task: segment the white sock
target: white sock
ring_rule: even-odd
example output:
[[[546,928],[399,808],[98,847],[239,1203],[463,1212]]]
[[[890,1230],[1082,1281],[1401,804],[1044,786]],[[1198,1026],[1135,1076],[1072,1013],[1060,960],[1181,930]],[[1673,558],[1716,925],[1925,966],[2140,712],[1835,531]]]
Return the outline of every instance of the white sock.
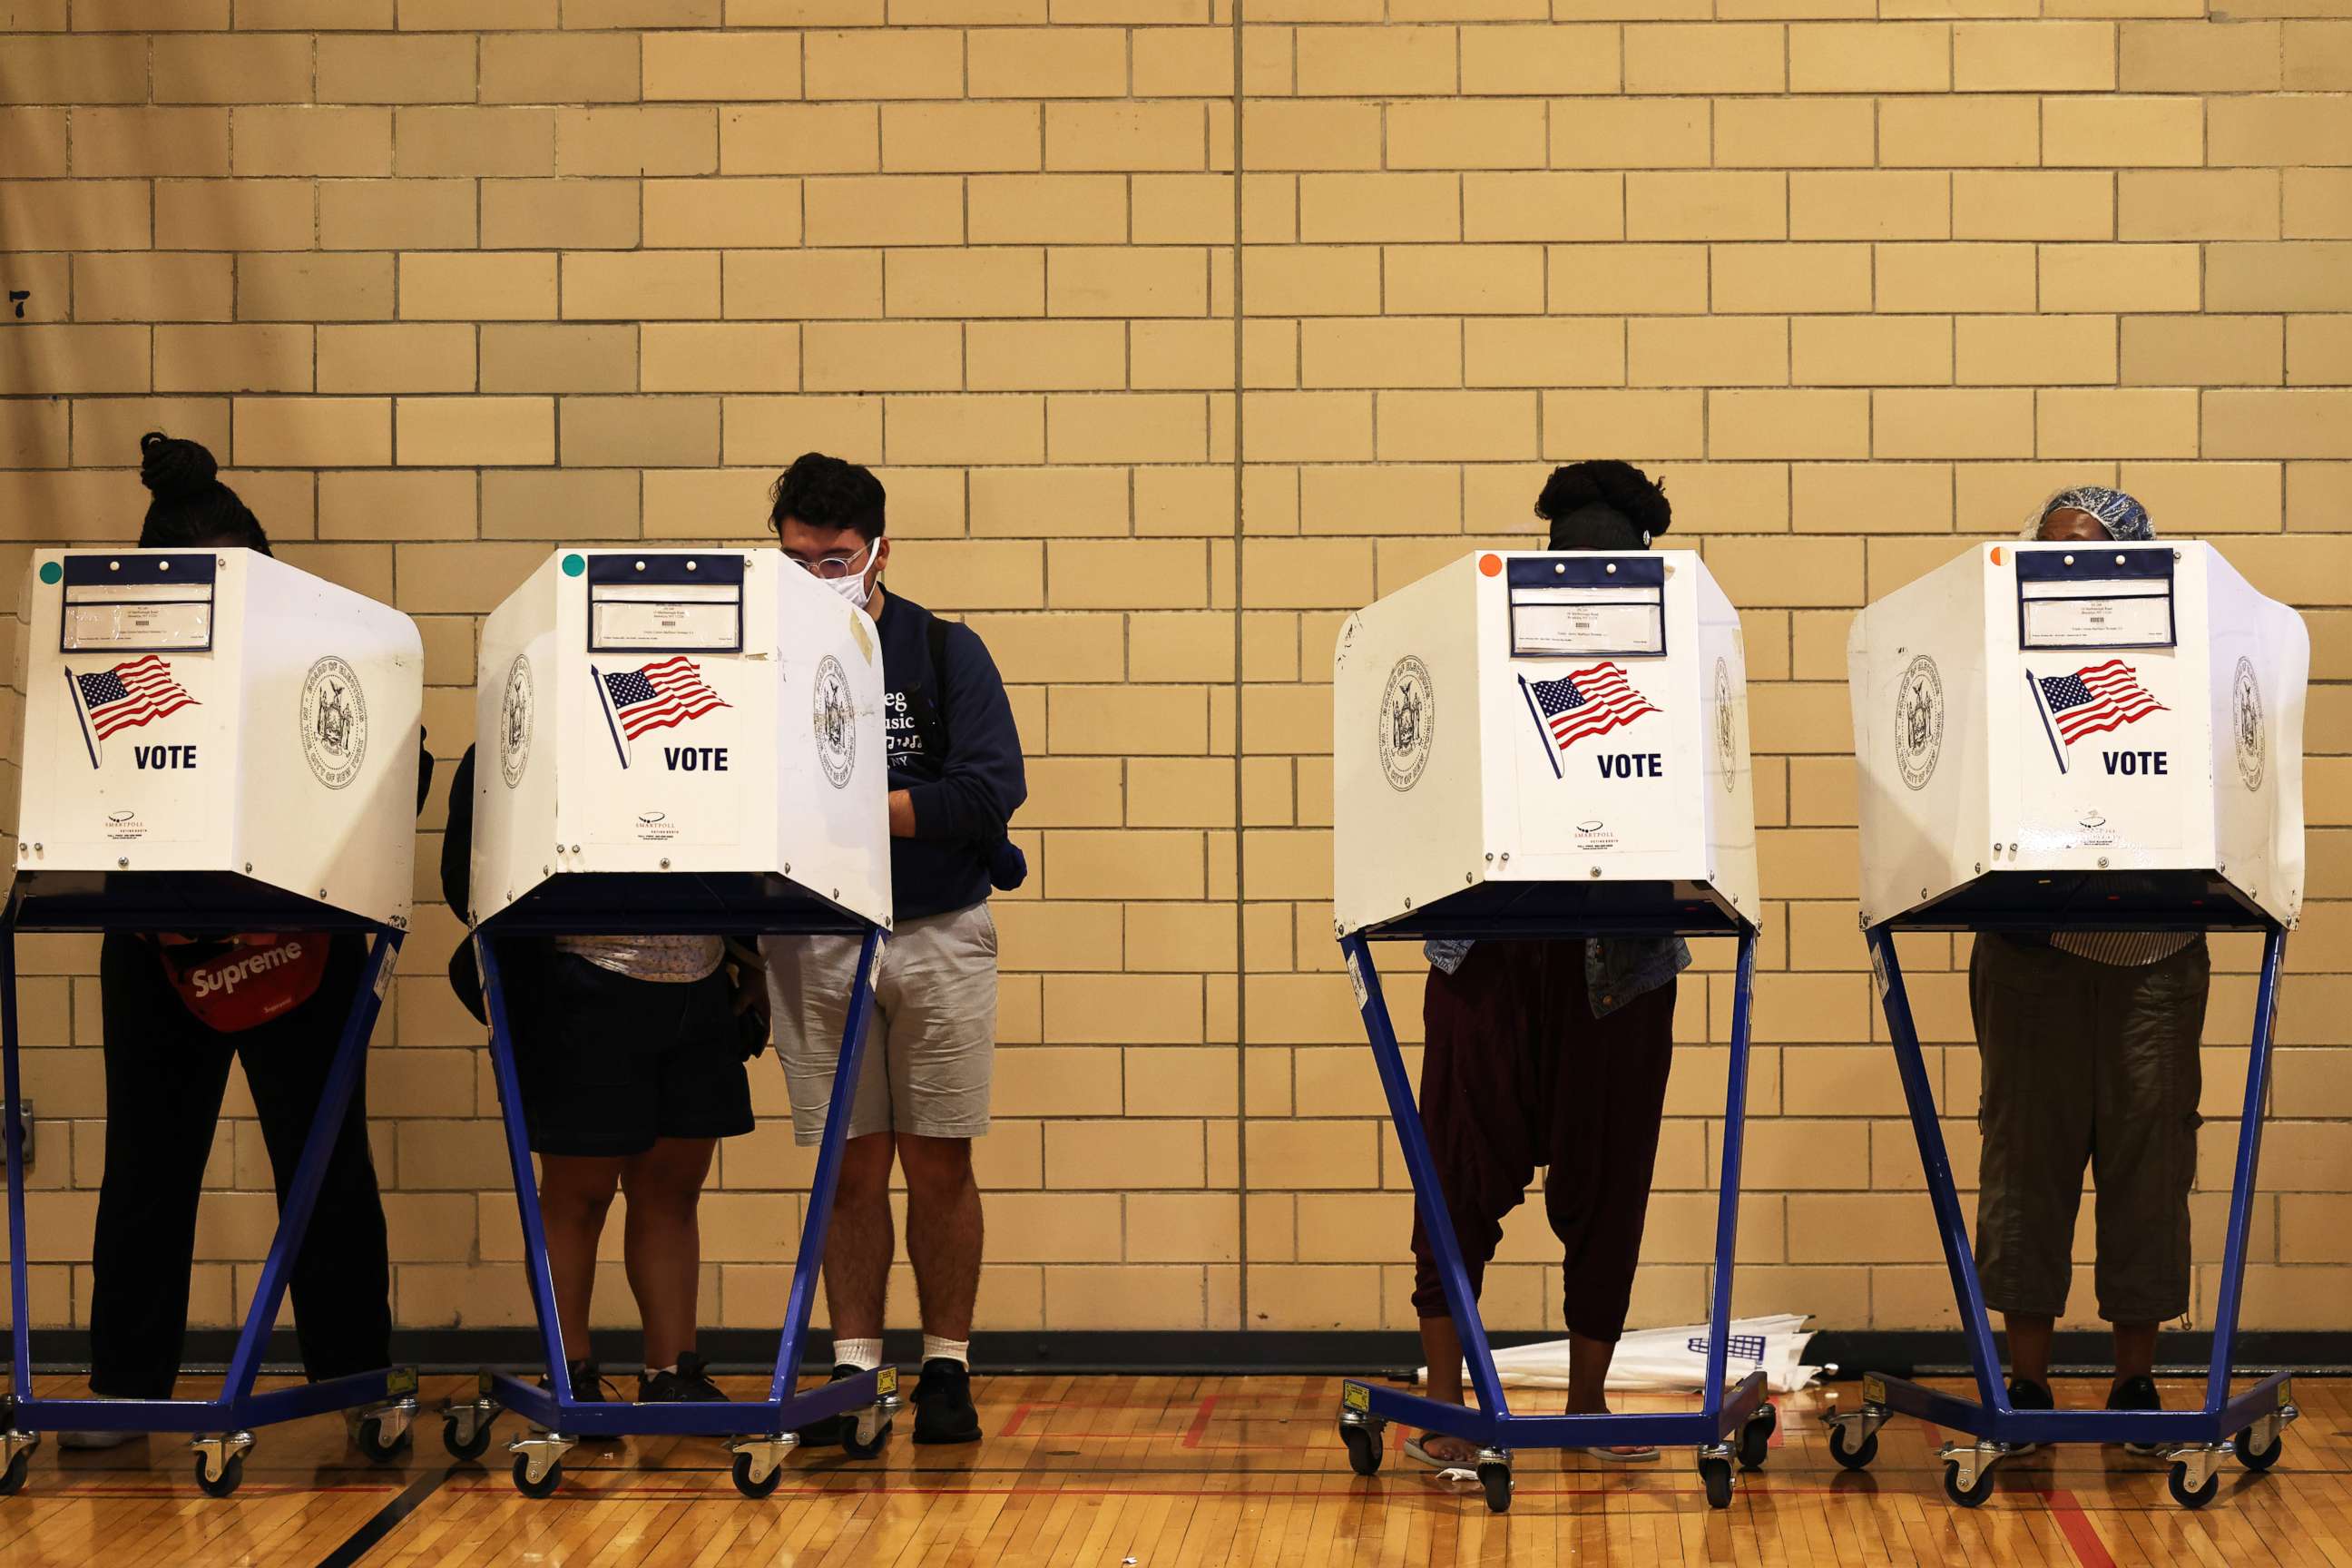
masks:
[[[863,1339],[837,1339],[833,1342],[835,1365],[847,1364],[865,1371],[879,1368],[882,1359],[882,1340],[878,1337]]]
[[[951,1341],[928,1333],[923,1336],[922,1361],[927,1363],[932,1360],[946,1359],[968,1366],[968,1341]]]

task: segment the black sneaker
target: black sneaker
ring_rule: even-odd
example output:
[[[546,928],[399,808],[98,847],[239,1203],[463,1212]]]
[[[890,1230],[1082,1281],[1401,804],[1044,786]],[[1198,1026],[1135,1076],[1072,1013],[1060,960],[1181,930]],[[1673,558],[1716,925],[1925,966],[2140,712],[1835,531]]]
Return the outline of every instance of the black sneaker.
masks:
[[[2019,1411],[2049,1411],[2054,1409],[2054,1400],[2049,1387],[2037,1381],[2021,1378],[2011,1378],[2008,1385],[2008,1397],[2011,1409]],[[2042,1446],[2037,1443],[2025,1443],[2012,1447],[2011,1453],[2013,1458],[2035,1452]]]
[[[2111,1411],[2145,1412],[2161,1411],[2163,1406],[2159,1392],[2152,1377],[2141,1375],[2119,1380],[2113,1385],[2105,1407]],[[2168,1446],[2159,1444],[2126,1443],[2126,1451],[2136,1456],[2149,1457],[2164,1454]]]
[[[982,1434],[970,1391],[970,1372],[965,1363],[944,1358],[937,1358],[925,1362],[911,1397],[916,1408],[913,1442],[925,1445],[941,1445],[977,1442]]]
[[[611,1402],[614,1393],[602,1374],[600,1364],[591,1358],[567,1362],[572,1401],[576,1404],[600,1404]],[[583,1442],[603,1447],[617,1447],[623,1441],[617,1435],[599,1434],[582,1437]],[[541,1390],[552,1392],[551,1379],[542,1375],[538,1384]]]
[[[827,1415],[796,1430],[800,1447],[812,1448],[840,1446],[855,1417],[854,1413]],[[838,1363],[834,1367],[830,1381],[836,1383],[858,1376],[865,1369],[847,1363]]]
[[[656,1371],[649,1374],[640,1373],[637,1403],[695,1402],[724,1402],[727,1396],[706,1373],[704,1360],[696,1352],[689,1352],[679,1354],[675,1371]]]

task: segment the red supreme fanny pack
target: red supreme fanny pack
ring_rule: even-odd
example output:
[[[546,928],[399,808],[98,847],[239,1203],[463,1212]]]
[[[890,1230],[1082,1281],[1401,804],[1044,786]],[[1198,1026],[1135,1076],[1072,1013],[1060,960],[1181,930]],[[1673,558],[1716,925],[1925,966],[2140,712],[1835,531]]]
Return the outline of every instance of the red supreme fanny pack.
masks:
[[[327,967],[330,940],[324,931],[255,934],[242,940],[203,940],[183,943],[161,942],[157,947],[166,975],[188,1009],[206,1026],[222,1033],[249,1029],[294,1009],[318,990]]]

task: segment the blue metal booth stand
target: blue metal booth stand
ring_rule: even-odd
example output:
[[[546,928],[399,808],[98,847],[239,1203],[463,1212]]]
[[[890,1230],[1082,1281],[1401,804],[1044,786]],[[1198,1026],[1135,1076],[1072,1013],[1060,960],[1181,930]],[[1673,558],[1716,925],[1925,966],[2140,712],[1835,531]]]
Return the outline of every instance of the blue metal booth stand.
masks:
[[[2273,1043],[2273,1026],[2286,930],[2220,876],[2189,871],[2135,872],[2055,873],[2036,877],[2024,893],[2004,892],[2001,879],[1988,879],[1912,914],[1867,927],[1864,933],[1971,1359],[1978,1397],[1971,1400],[1879,1373],[1864,1376],[1860,1409],[1827,1414],[1832,1453],[1849,1470],[1867,1468],[1877,1452],[1876,1430],[1895,1413],[1913,1415],[1976,1439],[1942,1445],[1945,1491],[1955,1502],[1976,1508],[1992,1494],[1994,1467],[2023,1447],[2074,1442],[2132,1445],[2168,1463],[2170,1494],[2183,1506],[2200,1509],[2217,1494],[2221,1459],[2231,1455],[2250,1470],[2268,1469],[2283,1450],[2283,1427],[2297,1418],[2289,1372],[2275,1373],[2232,1396],[2231,1376]],[[2052,931],[2259,930],[2264,937],[2221,1269],[2213,1314],[2211,1361],[2202,1406],[2192,1411],[2017,1410],[2011,1404],[1895,948],[1898,931]]]
[[[887,1419],[870,1439],[848,1441],[853,1457],[873,1457],[887,1436],[887,1414],[898,1407],[896,1368],[887,1366],[798,1394],[794,1391],[821,1267],[872,1000],[872,982],[886,939],[885,931],[773,873],[569,874],[548,881],[480,923],[474,936],[489,1019],[489,1044],[523,1233],[526,1265],[551,1386],[544,1388],[509,1373],[485,1372],[476,1399],[453,1401],[444,1413],[444,1446],[458,1459],[478,1458],[490,1444],[490,1424],[502,1408],[522,1415],[533,1429],[509,1443],[514,1485],[528,1497],[548,1498],[561,1483],[562,1455],[585,1436],[628,1434],[727,1437],[734,1484],[745,1497],[764,1498],[777,1489],[796,1428],[843,1412],[877,1407]],[[516,1070],[512,1031],[495,947],[504,938],[617,931],[741,936],[850,934],[864,938],[768,1396],[764,1400],[659,1404],[582,1401],[571,1385],[546,1251],[545,1235]]]
[[[1341,937],[1341,946],[1453,1320],[1464,1348],[1476,1407],[1451,1405],[1362,1380],[1343,1383],[1339,1423],[1355,1472],[1369,1476],[1379,1468],[1391,1420],[1478,1444],[1475,1468],[1490,1510],[1507,1511],[1512,1493],[1513,1448],[1570,1448],[1620,1445],[1694,1446],[1707,1500],[1717,1510],[1730,1504],[1735,1456],[1743,1469],[1761,1468],[1777,1419],[1760,1368],[1725,1391],[1758,924],[1709,889],[1682,883],[1492,883],[1463,890],[1395,921]],[[1704,1398],[1699,1411],[1594,1415],[1521,1415],[1510,1410],[1468,1278],[1370,952],[1370,942],[1459,938],[1505,941],[1574,937],[1658,937],[1733,935],[1738,944]]]
[[[254,1384],[355,1085],[403,939],[403,931],[236,876],[207,872],[23,873],[0,914],[0,1052],[5,1052],[5,1117],[9,1223],[13,1393],[0,1401],[0,1496],[21,1489],[39,1433],[64,1430],[192,1434],[196,1483],[207,1495],[223,1498],[236,1490],[256,1426],[331,1412],[359,1410],[358,1446],[373,1462],[389,1462],[405,1448],[417,1378],[414,1369],[388,1369],[257,1394]],[[173,932],[202,936],[263,931],[361,932],[373,937],[330,1072],[218,1397],[211,1400],[55,1398],[33,1395],[25,1183],[28,1128],[22,1110],[16,958],[17,932]]]

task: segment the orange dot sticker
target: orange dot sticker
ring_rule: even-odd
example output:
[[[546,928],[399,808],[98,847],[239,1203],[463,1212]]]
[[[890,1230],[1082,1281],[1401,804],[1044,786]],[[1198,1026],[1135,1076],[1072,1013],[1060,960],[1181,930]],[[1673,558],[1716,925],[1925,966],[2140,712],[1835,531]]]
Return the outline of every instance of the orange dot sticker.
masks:
[[[1990,552],[1991,563],[1997,566],[2002,563],[2002,551],[2000,546],[1995,546]]]
[[[1482,574],[1491,577],[1500,574],[1502,568],[1502,562],[1497,554],[1489,552],[1481,555],[1479,562],[1479,569]]]

